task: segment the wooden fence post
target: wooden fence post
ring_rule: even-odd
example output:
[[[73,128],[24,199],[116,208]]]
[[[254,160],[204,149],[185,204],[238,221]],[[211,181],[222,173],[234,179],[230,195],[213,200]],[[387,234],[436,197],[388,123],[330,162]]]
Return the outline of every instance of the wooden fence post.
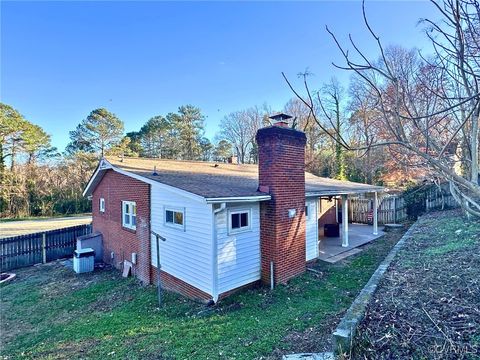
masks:
[[[47,261],[46,242],[46,232],[43,232],[42,237],[42,263],[44,263],[44,265]]]
[[[396,196],[394,196],[393,199],[393,223],[395,224],[397,221],[397,205]]]

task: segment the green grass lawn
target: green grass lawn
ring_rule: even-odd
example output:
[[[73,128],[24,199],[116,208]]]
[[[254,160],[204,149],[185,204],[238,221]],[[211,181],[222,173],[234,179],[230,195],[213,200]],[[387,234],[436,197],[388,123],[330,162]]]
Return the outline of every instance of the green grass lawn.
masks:
[[[209,308],[171,293],[165,295],[163,308],[158,308],[155,286],[142,287],[133,279],[123,279],[117,271],[99,270],[91,274],[76,275],[58,263],[54,263],[17,270],[18,279],[1,288],[1,355],[7,358],[64,359],[81,358],[174,359],[231,359],[278,358],[281,354],[296,351],[322,351],[327,348],[331,332],[341,313],[345,311],[400,235],[389,235],[365,247],[364,251],[355,256],[333,265],[322,263],[314,266],[323,273],[309,272],[272,291],[265,288],[250,289],[236,294]]]

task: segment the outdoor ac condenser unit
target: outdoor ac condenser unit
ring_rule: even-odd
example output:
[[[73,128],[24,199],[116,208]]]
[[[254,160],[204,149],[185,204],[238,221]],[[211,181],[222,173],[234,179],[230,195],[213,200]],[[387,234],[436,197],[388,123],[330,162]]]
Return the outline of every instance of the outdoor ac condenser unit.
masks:
[[[76,273],[81,273],[92,272],[94,269],[95,251],[91,248],[86,248],[82,249],[74,250],[73,268]]]

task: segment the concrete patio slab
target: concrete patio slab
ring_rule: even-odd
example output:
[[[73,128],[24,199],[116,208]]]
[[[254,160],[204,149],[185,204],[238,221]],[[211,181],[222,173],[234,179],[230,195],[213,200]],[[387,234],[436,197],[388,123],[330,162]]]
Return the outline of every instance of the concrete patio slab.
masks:
[[[332,263],[359,252],[357,248],[383,236],[384,232],[379,230],[377,235],[373,235],[373,226],[364,224],[349,224],[349,247],[342,247],[342,239],[340,233],[340,237],[334,237],[328,238],[324,237],[320,237],[319,242],[319,254],[318,259]]]

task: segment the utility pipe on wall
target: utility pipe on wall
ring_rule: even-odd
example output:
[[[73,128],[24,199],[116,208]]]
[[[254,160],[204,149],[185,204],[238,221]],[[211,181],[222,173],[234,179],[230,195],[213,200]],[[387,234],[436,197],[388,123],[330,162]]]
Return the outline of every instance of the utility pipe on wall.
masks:
[[[212,228],[213,226],[213,232],[212,251],[213,255],[212,268],[212,273],[213,275],[212,282],[213,301],[215,304],[218,300],[218,254],[217,232],[216,229],[216,215],[226,209],[226,202],[221,203],[219,208],[213,210],[213,217],[212,222],[213,220]]]
[[[270,263],[270,276],[271,290],[275,289],[274,288],[274,264],[272,260]]]

